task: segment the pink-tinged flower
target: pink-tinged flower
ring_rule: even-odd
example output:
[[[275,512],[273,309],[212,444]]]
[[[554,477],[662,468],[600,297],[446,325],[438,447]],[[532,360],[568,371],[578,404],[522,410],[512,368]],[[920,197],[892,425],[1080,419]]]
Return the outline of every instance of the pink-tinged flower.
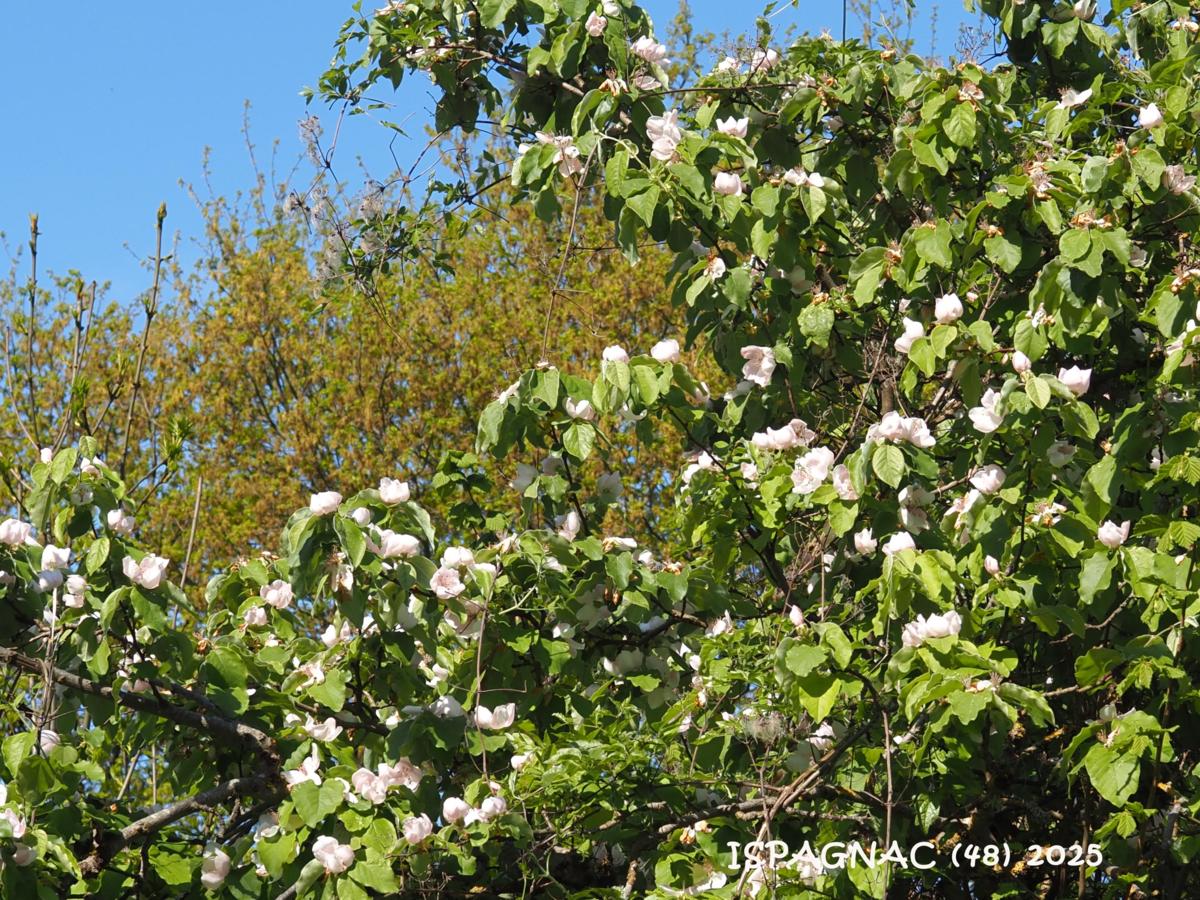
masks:
[[[231,859],[223,850],[216,848],[206,854],[202,862],[200,879],[203,887],[209,890],[215,891],[221,888],[231,870]]]
[[[277,579],[261,587],[259,594],[265,603],[279,610],[286,609],[291,603],[294,597],[291,585],[282,580]]]
[[[757,466],[753,463],[749,462],[744,462],[739,465],[739,471],[744,481],[749,485],[753,486],[757,485],[759,474]]]
[[[1110,549],[1116,549],[1125,543],[1129,536],[1131,525],[1130,521],[1125,521],[1119,526],[1111,521],[1106,521],[1098,528],[1097,537],[1101,544]]]
[[[1061,96],[1061,100],[1055,105],[1059,109],[1070,109],[1081,105],[1091,98],[1093,92],[1091,88],[1079,91],[1069,88],[1062,91]]]
[[[402,832],[407,842],[412,845],[417,845],[425,841],[433,833],[433,825],[427,814],[423,813],[419,816],[405,818],[402,823]]]
[[[266,610],[261,605],[248,608],[244,614],[244,621],[247,627],[265,627],[268,623],[268,618]]]
[[[510,764],[514,771],[520,771],[534,758],[534,754],[530,752],[531,753],[515,754],[510,758]]]
[[[568,397],[564,401],[565,410],[570,418],[588,422],[593,421],[596,417],[596,412],[590,401],[584,399],[577,402]]]
[[[485,799],[481,804],[478,811],[479,818],[485,822],[489,822],[493,819],[499,817],[507,812],[507,803],[502,797],[492,796]]]
[[[788,616],[789,620],[794,627],[799,629],[805,627],[805,618],[802,609],[796,605],[790,605],[788,609]]]
[[[1000,573],[1000,565],[997,559],[991,555],[987,555],[984,560],[984,569],[989,575],[996,576]]]
[[[13,518],[7,518],[0,525],[0,543],[13,547],[34,543],[32,536],[33,529],[32,525]]]
[[[342,495],[335,491],[325,491],[311,495],[309,507],[312,513],[317,516],[322,516],[331,514],[336,512],[342,501]]]
[[[1060,368],[1057,379],[1064,384],[1076,397],[1081,396],[1089,390],[1092,369],[1081,369],[1077,366],[1073,366],[1069,369]]]
[[[469,548],[458,546],[450,546],[445,550],[441,559],[441,565],[444,567],[461,569],[475,565],[475,561],[473,553]]]
[[[973,488],[965,494],[955,499],[947,511],[947,517],[956,519],[955,528],[963,528],[970,522],[969,514],[982,497],[980,490]]]
[[[1017,374],[1023,374],[1032,370],[1032,362],[1028,356],[1020,350],[1016,350],[1012,356],[1011,363],[1014,370]]]
[[[1073,458],[1077,450],[1073,445],[1065,441],[1056,441],[1047,449],[1047,457],[1052,466],[1057,468],[1067,465]]]
[[[850,502],[857,500],[859,496],[853,485],[849,469],[844,464],[840,464],[834,468],[832,475],[832,482],[837,492],[840,499]]]
[[[918,647],[927,640],[958,635],[961,629],[962,621],[960,615],[952,610],[943,614],[935,614],[927,618],[918,614],[917,619],[905,626],[902,633],[902,639],[904,647]]]
[[[660,82],[652,76],[644,74],[640,74],[635,76],[630,80],[633,87],[640,91],[653,91],[663,86]]]
[[[724,56],[716,66],[716,72],[721,73],[735,73],[740,71],[742,63],[735,57],[730,56]]]
[[[367,545],[379,557],[386,559],[418,556],[421,550],[421,541],[413,535],[397,533],[389,529],[379,529],[375,535],[377,543],[368,538]]]
[[[716,124],[718,132],[722,134],[744,139],[747,134],[749,121],[749,117],[735,118],[731,116],[726,119],[717,119]]]
[[[457,797],[448,797],[443,800],[442,817],[447,823],[458,824],[472,811],[472,807],[461,798]]]
[[[876,552],[877,546],[877,541],[873,536],[872,529],[866,528],[854,534],[854,541],[856,552],[864,556],[871,556]]]
[[[598,37],[602,36],[607,25],[607,18],[592,11],[589,15],[585,23],[585,29],[591,37]]]
[[[106,522],[110,530],[118,534],[126,536],[132,534],[136,524],[135,518],[125,513],[124,510],[118,507],[111,510],[106,514]]]
[[[978,469],[970,478],[970,483],[983,494],[992,494],[999,490],[1004,484],[1006,477],[1005,471],[999,465],[989,464]]]
[[[327,874],[338,875],[350,868],[354,861],[355,853],[350,845],[339,843],[335,837],[322,835],[314,841],[312,853],[315,859],[322,864]]]
[[[416,791],[423,776],[420,770],[406,758],[401,758],[394,765],[382,764],[378,765],[378,776],[387,787],[404,787],[412,791]]]
[[[13,838],[18,840],[26,834],[27,826],[26,820],[13,810],[9,809],[0,811],[0,818],[6,819],[9,823]]]
[[[286,782],[290,787],[306,782],[311,782],[319,786],[323,782],[318,770],[320,764],[315,745],[311,750],[310,755],[303,760],[298,768],[285,771],[284,776]]]
[[[939,324],[949,324],[962,317],[964,310],[963,305],[956,293],[950,293],[935,299],[935,321]]]
[[[538,131],[535,135],[539,143],[555,147],[551,162],[557,165],[561,176],[568,177],[583,170],[583,164],[578,147],[574,143],[573,138],[568,135],[557,135],[550,133]]]
[[[515,722],[515,702],[497,706],[493,711],[484,706],[477,706],[474,712],[473,721],[480,729],[501,730],[509,727]]]
[[[900,491],[898,496],[899,508],[899,513],[902,525],[908,531],[915,534],[926,530],[929,526],[928,514],[922,508],[933,499],[933,494],[918,485],[909,485]]]
[[[333,717],[328,717],[322,722],[316,722],[311,715],[307,715],[303,728],[308,735],[315,740],[323,742],[329,742],[334,740],[342,733],[343,729]]]
[[[372,514],[370,509],[366,507],[358,507],[351,511],[350,518],[361,527],[366,528],[372,521]]]
[[[679,361],[680,357],[680,346],[678,341],[673,339],[666,339],[656,343],[651,350],[651,356],[657,361],[661,363],[674,363]]]
[[[56,546],[48,543],[43,549],[41,557],[41,568],[44,570],[58,570],[64,568],[69,565],[70,555],[70,549]]]
[[[822,176],[816,172],[808,173],[803,167],[794,167],[783,174],[782,180],[787,184],[797,187],[809,187],[820,188],[824,187],[825,182]]]
[[[1163,115],[1156,104],[1152,103],[1140,109],[1138,119],[1139,126],[1146,129],[1152,129],[1163,125],[1165,120]]]
[[[650,36],[641,36],[631,44],[631,51],[637,56],[654,65],[664,65],[669,62],[665,45],[658,43]]]
[[[646,127],[647,135],[652,144],[652,157],[664,161],[669,161],[674,158],[678,144],[682,141],[683,133],[678,124],[678,112],[674,110],[668,110],[661,116],[652,116],[647,119]]]
[[[122,562],[122,569],[125,576],[133,583],[149,590],[153,590],[159,587],[169,563],[168,559],[148,554],[137,562],[127,555]]]
[[[719,256],[713,256],[705,266],[704,273],[710,280],[715,281],[720,279],[727,272],[727,266],[723,259]]]
[[[827,448],[821,447],[809,451],[799,458],[791,474],[793,485],[793,493],[811,494],[825,481],[835,460],[835,454]]]
[[[461,580],[458,569],[443,566],[438,569],[431,578],[430,586],[438,598],[442,600],[448,600],[459,595],[465,590],[465,586]]]
[[[100,457],[87,458],[82,456],[79,461],[80,469],[81,474],[89,475],[94,477],[100,475],[101,469],[106,468],[106,465]]]
[[[453,696],[445,695],[438,698],[431,706],[430,710],[437,718],[456,718],[465,715],[462,705]]]
[[[400,504],[409,501],[411,494],[410,487],[406,481],[386,477],[381,479],[378,489],[381,501],[385,504],[391,506]]]
[[[882,549],[883,553],[888,556],[893,555],[904,550],[915,550],[916,546],[914,540],[908,532],[902,531],[894,534],[886,541]]]
[[[751,56],[750,65],[751,72],[755,73],[768,71],[776,66],[780,60],[780,56],[777,50],[768,48],[766,49],[756,49]]]
[[[1196,176],[1187,175],[1181,165],[1171,165],[1166,167],[1161,178],[1163,186],[1172,194],[1182,194],[1192,189],[1195,185],[1197,180]]]
[[[630,358],[627,352],[624,348],[618,345],[612,345],[605,348],[602,353],[602,360],[610,362],[628,363]]]
[[[905,317],[903,319],[904,327],[904,331],[902,335],[895,340],[894,345],[897,351],[906,355],[910,352],[915,341],[925,335],[925,330],[923,324],[919,321]]]
[[[980,405],[969,410],[968,414],[976,430],[985,434],[995,432],[1003,422],[1003,416],[998,412],[999,394],[992,389],[988,389],[981,398]]]
[[[740,175],[733,172],[721,171],[714,176],[713,189],[715,193],[726,196],[743,196],[746,187]]]
[[[26,844],[18,842],[14,846],[12,857],[14,865],[21,867],[25,867],[30,865],[36,860],[37,856],[36,850]]]
[[[386,782],[368,769],[360,767],[351,777],[351,783],[355,792],[362,798],[375,805],[385,802],[388,786]]]
[[[742,369],[743,378],[765,388],[770,382],[772,374],[776,366],[776,361],[772,347],[749,345],[741,349],[740,355],[746,361]]]
[[[295,658],[293,662],[297,671],[305,675],[307,680],[300,687],[307,687],[317,684],[323,683],[325,679],[325,673],[318,659],[314,659],[302,665]]]

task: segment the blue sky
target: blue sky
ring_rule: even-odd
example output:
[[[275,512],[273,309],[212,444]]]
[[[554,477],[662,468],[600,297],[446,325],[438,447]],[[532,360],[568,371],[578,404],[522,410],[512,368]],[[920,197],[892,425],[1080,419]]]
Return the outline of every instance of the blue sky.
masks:
[[[6,140],[0,142],[0,226],[10,253],[27,238],[29,213],[40,214],[40,268],[63,273],[72,268],[111,286],[111,299],[130,300],[148,285],[141,261],[153,251],[153,220],[160,201],[169,204],[168,230],[180,234],[180,257],[189,261],[201,229],[200,217],[179,180],[203,186],[202,158],[208,147],[212,189],[225,195],[252,186],[253,176],[242,132],[244,104],[249,101],[251,134],[261,166],[269,165],[275,140],[278,177],[285,178],[303,154],[295,123],[307,112],[299,89],[314,84],[330,57],[333,40],[351,5],[340,0],[161,3],[126,0],[119,3],[64,7],[30,2],[6,4],[0,30],[0,71],[4,73]],[[390,167],[387,132],[363,117],[344,124],[338,151],[339,174],[354,176],[352,165],[359,156],[371,173],[385,177]],[[733,7],[719,0],[693,0],[693,12],[699,29],[736,33],[752,27],[756,3]],[[806,30],[840,32],[842,4],[803,0],[777,15],[773,21]],[[958,23],[966,19],[959,0],[938,3],[937,53],[952,52]],[[416,80],[401,98],[405,108],[391,117],[411,121],[419,139],[422,109],[431,105]],[[917,52],[930,52],[930,2],[922,0],[912,28]],[[645,4],[662,28],[676,10],[676,0],[653,0]],[[413,156],[400,144],[395,150],[402,163]]]

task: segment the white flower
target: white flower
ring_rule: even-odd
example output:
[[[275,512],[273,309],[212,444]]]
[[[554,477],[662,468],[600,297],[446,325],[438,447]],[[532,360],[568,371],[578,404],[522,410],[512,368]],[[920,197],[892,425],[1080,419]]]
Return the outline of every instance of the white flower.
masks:
[[[497,706],[493,711],[481,705],[474,710],[473,721],[480,729],[501,730],[509,727],[515,722],[515,703],[510,703]]]
[[[9,822],[13,838],[18,840],[26,834],[27,828],[27,824],[24,818],[11,809],[6,809],[0,812],[0,816]]]
[[[442,809],[442,818],[449,823],[456,824],[460,822],[472,811],[472,807],[460,797],[448,797],[444,799]]]
[[[651,356],[657,361],[661,363],[671,363],[678,362],[680,358],[680,346],[678,341],[673,339],[667,339],[658,342],[651,348]]]
[[[1081,396],[1089,390],[1092,369],[1081,369],[1077,366],[1073,366],[1069,369],[1059,368],[1058,378],[1076,397]]]
[[[973,488],[964,495],[955,499],[947,511],[947,516],[956,519],[955,526],[960,529],[968,524],[968,515],[981,498],[983,494],[977,489]]]
[[[806,172],[802,167],[796,167],[785,172],[781,179],[787,184],[798,187],[807,186],[817,188],[822,188],[825,184],[823,177],[819,174],[815,172],[811,173]]]
[[[459,595],[465,590],[465,586],[461,580],[458,569],[441,566],[430,579],[430,586],[438,598],[442,600],[448,600]]]
[[[600,476],[597,480],[596,488],[599,498],[606,502],[613,502],[619,498],[623,492],[623,486],[620,476],[614,472],[607,472]]]
[[[751,56],[750,65],[750,70],[755,73],[768,71],[776,66],[780,60],[779,52],[771,48],[766,49],[756,49]]]
[[[432,822],[424,812],[421,816],[405,818],[402,823],[402,831],[406,841],[410,844],[415,845],[420,844],[432,834],[433,828]]]
[[[245,624],[249,627],[265,627],[268,623],[268,616],[266,610],[261,606],[255,606],[246,610],[244,617]]]
[[[550,133],[538,131],[535,135],[538,141],[543,144],[555,147],[555,152],[552,157],[552,163],[556,164],[561,176],[568,177],[583,170],[583,161],[579,158],[580,153],[571,136],[567,135],[557,135]]]
[[[43,593],[48,593],[55,590],[62,585],[64,578],[62,570],[46,570],[38,573],[36,584],[36,591]]]
[[[727,271],[727,266],[723,259],[719,256],[713,256],[708,262],[705,267],[704,272],[709,279],[713,281],[719,280]]]
[[[298,768],[285,771],[284,778],[288,785],[293,786],[305,782],[311,782],[319,786],[323,781],[318,771],[320,765],[316,747],[313,746],[308,757],[303,760]]]
[[[791,605],[788,609],[788,618],[792,625],[797,628],[803,628],[805,624],[805,620],[802,609],[796,605]]]
[[[430,710],[437,718],[455,718],[466,715],[463,708],[459,702],[454,697],[447,695],[443,695],[436,700],[431,706]]]
[[[589,15],[585,23],[585,29],[591,37],[599,37],[603,35],[607,24],[607,18],[592,11]]]
[[[33,525],[11,518],[7,518],[0,525],[0,542],[11,547],[15,547],[33,543],[32,537]]]
[[[970,478],[970,483],[983,494],[992,494],[999,490],[1004,484],[1006,477],[1005,471],[999,465],[989,464],[978,469]]]
[[[331,514],[337,510],[342,501],[342,495],[335,491],[326,491],[311,495],[309,507],[311,511],[314,515],[321,516]]]
[[[865,556],[871,556],[876,552],[877,546],[877,542],[873,535],[872,529],[866,528],[854,534],[854,542],[856,551]]]
[[[593,421],[596,417],[596,412],[590,401],[584,399],[577,402],[568,397],[565,400],[565,410],[570,418],[585,421]]]
[[[1031,370],[1032,366],[1032,362],[1028,356],[1020,350],[1016,350],[1013,354],[1011,360],[1012,367],[1017,374],[1023,374]]]
[[[480,817],[485,823],[507,812],[507,804],[503,798],[496,796],[492,796],[487,798],[482,802],[478,811]]]
[[[662,65],[668,62],[667,55],[667,49],[664,45],[657,42],[650,36],[641,36],[631,44],[631,50],[635,55],[652,64]]]
[[[517,475],[510,482],[510,486],[519,492],[523,493],[533,482],[538,476],[538,469],[531,465],[524,463],[517,463]]]
[[[359,507],[350,512],[350,517],[355,523],[364,528],[371,524],[372,516],[370,509],[366,507]]]
[[[140,561],[135,561],[129,556],[124,557],[122,564],[123,573],[133,583],[150,590],[158,588],[162,580],[170,560],[147,553]]]
[[[744,481],[751,485],[757,484],[759,474],[757,466],[753,463],[749,462],[744,462],[739,465],[739,471]]]
[[[136,523],[134,517],[126,514],[123,509],[118,507],[111,510],[106,514],[106,522],[110,530],[118,534],[129,536],[133,532]]]
[[[835,734],[832,726],[828,722],[824,722],[808,737],[808,742],[818,751],[823,753],[827,751],[832,747]]]
[[[889,556],[905,550],[915,550],[916,546],[911,535],[904,531],[893,534],[884,544],[882,550],[884,554]]]
[[[716,72],[721,73],[735,73],[739,71],[742,64],[736,57],[730,56],[724,56],[716,66]]]
[[[851,502],[857,500],[859,496],[853,485],[848,467],[843,464],[840,464],[834,468],[832,475],[832,482],[840,498],[845,501]]]
[[[629,362],[630,358],[627,352],[619,345],[610,345],[603,350],[602,357],[604,361],[625,363]]]
[[[314,842],[312,852],[314,858],[322,864],[327,874],[336,875],[343,873],[353,864],[355,855],[353,848],[349,845],[340,843],[332,836],[323,835],[318,837]]]
[[[53,461],[54,453],[53,449],[49,447],[41,447],[39,453],[40,461],[45,464],[49,464]]]
[[[923,324],[916,320],[905,317],[903,318],[904,328],[904,333],[894,341],[895,349],[899,352],[907,355],[910,351],[915,341],[925,335],[925,330]]]
[[[892,442],[905,441],[917,447],[926,449],[935,445],[936,441],[924,420],[916,417],[903,417],[895,411],[886,413],[881,421],[868,429],[867,441],[883,440]]]
[[[373,553],[384,559],[404,557],[412,557],[420,554],[421,544],[419,539],[412,535],[395,532],[389,529],[378,529],[373,536],[368,536],[366,543]]]
[[[100,457],[87,458],[82,456],[79,461],[81,474],[93,476],[98,476],[101,469],[106,466]]]
[[[902,640],[905,647],[918,647],[927,640],[938,638],[958,635],[961,629],[962,621],[960,615],[952,610],[946,613],[932,615],[927,619],[919,614],[916,619],[905,626],[902,633]]]
[[[51,729],[41,729],[39,735],[39,746],[42,752],[48,755],[61,743],[61,739],[58,733]]]
[[[204,888],[215,891],[222,886],[231,869],[231,858],[222,850],[217,848],[205,855],[201,867],[201,882]]]
[[[733,172],[721,171],[714,176],[713,187],[714,192],[721,195],[742,197],[746,188],[740,175]]]
[[[791,474],[793,485],[793,493],[811,494],[825,481],[835,460],[835,454],[827,448],[821,447],[809,451],[799,458]]]
[[[1138,120],[1139,126],[1146,129],[1152,129],[1163,125],[1165,120],[1163,115],[1156,104],[1152,103],[1139,110]]]
[[[41,568],[44,570],[56,570],[64,568],[69,564],[70,554],[70,549],[58,547],[48,543],[43,549],[41,557]]]
[[[473,552],[468,548],[460,546],[449,546],[444,552],[441,559],[441,564],[443,567],[461,569],[473,566],[475,563]]]
[[[939,324],[949,324],[962,317],[964,310],[963,305],[956,293],[950,293],[935,299],[935,321]]]
[[[695,461],[689,464],[684,470],[682,475],[682,479],[685,484],[689,484],[696,473],[700,471],[710,470],[715,467],[715,461],[713,457],[706,452],[701,452],[697,457]]]
[[[678,124],[678,112],[670,109],[661,116],[652,116],[647,119],[646,126],[647,135],[652,144],[652,156],[656,159],[669,162],[674,156],[678,145],[682,140],[683,133]]]
[[[379,493],[381,501],[385,504],[391,506],[406,502],[410,499],[411,493],[409,485],[406,481],[384,477],[379,484]]]
[[[987,555],[984,560],[984,570],[990,575],[995,576],[999,574],[1000,568],[998,560],[994,557],[990,555]]]
[[[1128,539],[1131,524],[1128,520],[1119,525],[1111,521],[1106,521],[1098,528],[1097,537],[1101,544],[1110,549],[1115,549],[1121,546]]]
[[[406,758],[401,758],[393,766],[381,763],[378,767],[378,777],[388,786],[405,787],[413,791],[417,790],[423,776],[420,770]]]
[[[581,518],[576,510],[571,510],[557,520],[557,533],[560,537],[569,542],[574,541],[582,527],[582,522]]]
[[[915,534],[926,530],[929,526],[928,516],[922,508],[933,499],[933,494],[918,485],[909,485],[900,491],[898,497],[900,518],[903,526],[906,530]]]
[[[290,584],[282,580],[277,579],[260,588],[259,594],[265,603],[277,609],[286,609],[291,603],[294,597]]]
[[[749,345],[741,349],[740,355],[746,361],[742,369],[742,374],[745,379],[764,388],[769,384],[773,372],[776,366],[776,362],[772,347]]]
[[[968,414],[976,430],[985,434],[994,432],[1003,423],[1003,416],[997,412],[997,408],[999,401],[999,394],[992,389],[988,389],[981,398],[981,405],[970,409]]]
[[[1091,88],[1078,92],[1069,88],[1062,91],[1061,100],[1055,105],[1059,109],[1070,109],[1081,105],[1087,101],[1091,96],[1093,92]]]
[[[342,733],[343,729],[333,717],[328,717],[322,722],[318,722],[310,715],[306,715],[306,720],[303,727],[306,733],[315,740],[323,742],[333,741]]]
[[[1056,441],[1047,449],[1047,457],[1052,466],[1056,467],[1061,467],[1067,465],[1072,459],[1076,452],[1076,448],[1068,442],[1064,441]]]
[[[719,133],[732,136],[745,139],[748,130],[749,118],[745,117],[738,119],[731,116],[726,119],[716,119],[716,125]]]
[[[1170,165],[1165,168],[1161,179],[1164,187],[1174,194],[1182,194],[1195,186],[1197,180],[1196,176],[1188,176],[1181,165]]]
[[[351,783],[355,792],[362,798],[375,805],[379,805],[385,801],[388,786],[386,781],[366,768],[359,768],[351,777]]]

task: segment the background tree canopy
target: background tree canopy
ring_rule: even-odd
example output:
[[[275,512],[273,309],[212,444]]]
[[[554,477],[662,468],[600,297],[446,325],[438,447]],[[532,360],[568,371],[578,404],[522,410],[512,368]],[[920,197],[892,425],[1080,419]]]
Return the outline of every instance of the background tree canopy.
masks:
[[[783,46],[762,17],[755,38],[699,72],[673,70],[643,10],[620,0],[489,0],[485,4],[397,3],[349,18],[315,96],[355,115],[409,76],[431,78],[442,136],[488,129],[489,147],[466,148],[420,199],[400,176],[343,210],[317,185],[276,212],[264,199],[251,215],[211,206],[213,296],[196,291],[165,326],[153,290],[142,312],[75,342],[67,325],[10,359],[9,392],[19,412],[54,413],[24,440],[41,451],[7,470],[17,514],[0,524],[0,658],[8,671],[0,845],[8,894],[363,898],[377,895],[938,897],[1190,897],[1198,831],[1197,444],[1197,23],[1184,5],[986,3],[1004,59],[944,66],[886,47],[803,36]],[[849,842],[928,848],[922,861],[846,866],[825,850]],[[731,867],[730,846],[783,841],[790,852],[770,865]],[[299,505],[274,541],[260,533],[276,503]],[[180,547],[193,582],[214,572],[201,599],[182,584]],[[299,219],[320,227],[319,275]],[[188,465],[208,483],[192,517]],[[477,415],[472,453],[459,442]]]

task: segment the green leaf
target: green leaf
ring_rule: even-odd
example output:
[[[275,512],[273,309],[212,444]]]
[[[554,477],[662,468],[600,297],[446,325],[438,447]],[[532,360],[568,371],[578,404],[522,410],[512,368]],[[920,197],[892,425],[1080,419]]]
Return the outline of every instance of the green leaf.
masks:
[[[943,121],[943,129],[947,136],[956,144],[964,147],[974,143],[976,135],[976,115],[974,107],[965,101],[956,104],[950,115]]]
[[[887,484],[894,488],[898,487],[905,474],[907,467],[903,452],[896,446],[889,444],[883,444],[876,447],[872,455],[872,467],[876,475]]]
[[[1025,391],[1033,405],[1039,409],[1045,409],[1051,398],[1051,390],[1048,384],[1040,377],[1031,375],[1025,382]]]
[[[1084,765],[1093,786],[1104,799],[1115,806],[1123,806],[1136,792],[1140,777],[1140,765],[1136,756],[1119,754],[1100,743],[1096,743],[1084,758]]]
[[[648,190],[626,200],[627,204],[642,220],[647,227],[651,227],[655,213],[658,208],[661,192],[657,186],[652,185]]]
[[[563,435],[563,448],[576,459],[585,460],[591,454],[595,437],[595,430],[591,424],[577,421],[572,424]]]
[[[313,699],[334,711],[339,711],[343,708],[347,691],[346,690],[349,675],[346,671],[339,669],[327,670],[325,680],[308,688],[308,693]]]
[[[945,159],[940,155],[928,144],[914,138],[911,145],[913,155],[917,161],[936,170],[941,175],[945,175],[948,171],[948,165]]]
[[[1084,559],[1080,573],[1079,600],[1081,605],[1085,606],[1091,603],[1097,593],[1108,588],[1111,582],[1116,556],[1100,551]]]
[[[1011,274],[1019,264],[1022,256],[1020,248],[1000,235],[995,235],[985,239],[984,243],[985,251],[989,259],[997,265],[1006,273]]]
[[[939,220],[934,228],[926,225],[918,226],[915,231],[914,240],[914,245],[919,256],[928,263],[937,265],[944,269],[949,269],[953,261],[951,251],[952,232],[948,223],[944,220]]]
[[[5,764],[11,778],[15,778],[19,770],[20,764],[31,752],[37,737],[33,731],[22,731],[4,738],[2,751]]]
[[[802,334],[815,344],[822,347],[828,346],[829,337],[833,327],[835,318],[833,310],[826,304],[810,304],[800,312],[797,322]]]

